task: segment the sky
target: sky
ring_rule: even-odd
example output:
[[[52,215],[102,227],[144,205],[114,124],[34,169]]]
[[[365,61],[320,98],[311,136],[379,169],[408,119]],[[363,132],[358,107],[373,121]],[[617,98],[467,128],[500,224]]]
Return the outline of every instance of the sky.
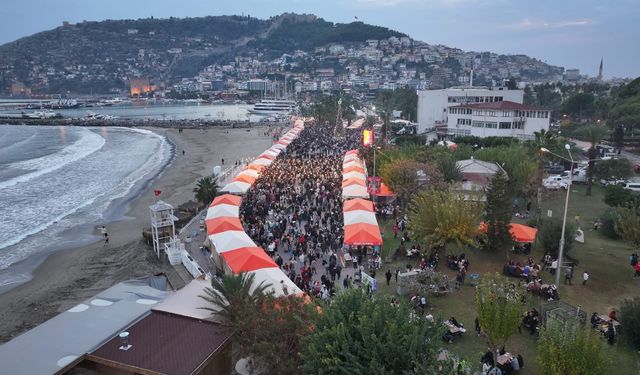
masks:
[[[418,40],[433,44],[441,44],[469,51],[488,51],[506,54],[525,54],[554,65],[580,69],[581,74],[596,75],[600,59],[604,59],[604,77],[640,77],[640,0],[366,0],[103,0],[8,0],[0,8],[0,44],[59,26],[65,21],[72,22],[144,18],[152,16],[158,18],[242,14],[265,19],[286,12],[314,14],[328,21],[346,23],[358,20],[400,31]]]

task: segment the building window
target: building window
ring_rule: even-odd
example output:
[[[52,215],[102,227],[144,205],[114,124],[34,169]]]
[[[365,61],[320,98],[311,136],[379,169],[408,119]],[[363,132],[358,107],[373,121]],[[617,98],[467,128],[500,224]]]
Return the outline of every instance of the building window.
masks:
[[[509,122],[500,122],[499,125],[499,129],[511,129],[511,123]]]
[[[472,124],[473,127],[480,128],[484,128],[484,122],[480,121],[473,121]]]
[[[490,116],[494,116],[494,117],[496,116],[496,112],[494,111],[489,111],[488,114]]]
[[[485,128],[490,128],[497,129],[497,122],[485,122]]]
[[[512,112],[510,111],[504,111],[503,113],[503,117],[510,117],[512,116]]]
[[[516,121],[518,122],[513,122],[513,129],[518,129],[523,130],[525,125],[524,121]]]

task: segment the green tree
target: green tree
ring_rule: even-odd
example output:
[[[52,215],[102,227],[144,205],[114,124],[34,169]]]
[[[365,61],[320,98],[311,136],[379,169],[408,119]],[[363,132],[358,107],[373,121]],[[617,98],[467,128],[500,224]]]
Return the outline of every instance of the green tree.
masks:
[[[619,309],[619,318],[621,323],[624,328],[624,335],[620,336],[626,343],[636,350],[640,350],[640,297],[636,297],[632,299],[625,299]]]
[[[539,228],[539,239],[545,252],[549,253],[553,256],[557,256],[559,248],[559,245],[562,233],[562,220],[555,218],[543,220],[541,225]],[[565,229],[565,237],[564,254],[569,254],[575,239],[576,230],[575,225],[568,220]]]
[[[431,165],[411,160],[406,160],[400,159],[384,165],[380,170],[380,174],[383,180],[398,196],[401,206],[405,207],[411,196],[419,191],[429,188],[441,188],[442,184],[443,178],[438,169]]]
[[[587,184],[586,195],[591,195],[592,189],[594,172],[595,160],[598,154],[596,148],[596,147],[600,142],[607,134],[607,130],[605,128],[597,126],[588,126],[582,130],[581,135],[586,141],[590,143],[590,147],[587,152],[587,156],[589,160],[588,164],[587,173]]]
[[[486,199],[484,219],[487,229],[487,243],[486,248],[493,251],[504,250],[508,250],[513,244],[513,240],[509,230],[509,227],[512,215],[512,201],[509,192],[509,181],[505,173],[500,169],[493,177],[486,192]]]
[[[302,349],[302,373],[309,374],[436,374],[438,363],[436,359],[440,341],[437,329],[424,319],[412,318],[412,312],[406,302],[402,301],[398,307],[390,304],[387,296],[370,298],[359,289],[352,289],[337,295],[330,305],[324,307],[322,312],[313,323],[316,331],[304,339]]]
[[[540,149],[544,148],[552,151],[558,149],[560,143],[555,134],[542,129],[539,131],[534,133],[534,140],[528,143],[527,144],[530,155],[535,155],[535,160],[536,164],[535,171],[534,180],[536,192],[536,216],[537,226],[540,227],[542,216],[542,197],[544,190],[543,186],[544,170],[544,164],[546,160],[546,154]]]
[[[590,327],[581,325],[579,322],[571,320],[563,323],[552,319],[547,321],[547,326],[541,329],[537,349],[538,372],[543,375],[603,375],[608,373],[608,354],[604,347],[604,342]]]
[[[593,174],[596,179],[602,179],[606,180],[617,179],[628,179],[633,173],[631,162],[627,159],[611,159],[607,160],[601,160],[594,164],[594,170]]]
[[[579,117],[577,118],[582,118],[590,116],[594,113],[594,104],[595,98],[593,94],[589,93],[578,93],[571,96],[565,103],[565,110],[569,115]]]
[[[640,206],[629,204],[627,206],[619,208],[617,211],[618,215],[615,222],[615,230],[624,240],[631,243],[635,246],[640,246]]]
[[[506,83],[506,87],[510,90],[517,90],[518,88],[518,84],[517,80],[513,77],[510,77],[508,81]]]
[[[194,191],[196,200],[203,205],[209,205],[218,194],[219,186],[218,188],[217,178],[208,176],[200,178],[196,183],[196,187],[192,190]]]
[[[616,207],[623,206],[630,202],[633,197],[632,191],[627,189],[622,186],[618,185],[608,185],[605,189],[603,201],[608,205],[612,207]]]
[[[201,296],[205,301],[210,303],[211,305],[202,308],[208,310],[219,320],[226,324],[233,325],[239,319],[244,319],[243,316],[249,310],[258,309],[264,301],[266,297],[266,292],[270,285],[263,283],[255,285],[255,274],[250,274],[241,273],[236,275],[224,275],[222,279],[214,278],[211,279],[211,287],[205,288],[205,295]]]
[[[452,154],[447,154],[437,160],[437,164],[438,168],[442,175],[445,181],[449,183],[463,180],[462,179],[462,173],[460,168],[458,165],[456,160]]]
[[[225,275],[222,280],[212,279],[211,287],[205,289],[205,295],[201,296],[209,304],[201,308],[211,311],[215,319],[233,331],[234,351],[239,357],[252,357],[252,370],[259,370],[265,373],[296,374],[300,365],[299,353],[301,350],[300,339],[311,333],[312,328],[307,322],[313,319],[317,313],[314,305],[297,296],[277,298],[266,290],[271,286],[263,283],[256,285],[253,274],[239,274],[237,275]]]
[[[473,156],[477,159],[497,163],[504,169],[510,181],[509,185],[510,195],[526,194],[535,172],[535,166],[534,156],[527,149],[522,147],[518,144],[512,144],[507,146],[489,147],[477,151]]]
[[[481,330],[485,333],[488,343],[492,351],[499,347],[504,346],[509,337],[516,333],[522,321],[522,315],[524,311],[524,290],[497,273],[493,274],[487,273],[480,278],[479,283],[476,289],[475,300],[476,311]]]
[[[443,247],[453,244],[460,248],[477,245],[476,240],[481,213],[481,207],[479,203],[471,199],[465,199],[448,190],[431,190],[421,193],[414,197],[411,203],[409,211],[409,220],[411,233],[418,241],[424,241],[432,247]]]

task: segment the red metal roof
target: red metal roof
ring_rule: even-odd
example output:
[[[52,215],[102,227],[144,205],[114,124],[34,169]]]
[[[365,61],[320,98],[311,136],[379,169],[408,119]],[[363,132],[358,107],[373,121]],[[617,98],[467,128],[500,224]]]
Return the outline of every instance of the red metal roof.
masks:
[[[475,109],[482,109],[505,110],[546,110],[546,109],[530,105],[522,104],[514,102],[508,101],[500,101],[496,102],[481,103],[463,104],[455,107]]]
[[[121,343],[118,336],[114,337],[92,353],[89,358],[98,362],[102,359],[108,361],[166,374],[190,374],[214,353],[218,352],[232,335],[231,331],[216,323],[155,311],[150,314],[127,329],[131,348],[126,351],[119,349]],[[203,300],[201,305],[206,306],[207,302]]]

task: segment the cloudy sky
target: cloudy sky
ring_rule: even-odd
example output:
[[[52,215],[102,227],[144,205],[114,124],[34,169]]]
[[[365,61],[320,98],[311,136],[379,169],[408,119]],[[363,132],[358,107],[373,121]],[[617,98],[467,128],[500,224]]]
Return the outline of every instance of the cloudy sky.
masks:
[[[8,0],[0,8],[0,44],[61,25],[62,21],[79,22],[85,20],[94,20],[155,17],[175,17],[215,15],[242,14],[265,18],[285,12],[312,13],[333,22],[351,22],[357,17],[362,21],[391,28],[405,33],[416,39],[435,44],[441,44],[473,51],[490,51],[508,54],[523,53],[550,63],[568,68],[579,68],[583,74],[596,75],[600,57],[604,58],[605,77],[636,77],[640,75],[640,0],[363,0],[81,0]]]

